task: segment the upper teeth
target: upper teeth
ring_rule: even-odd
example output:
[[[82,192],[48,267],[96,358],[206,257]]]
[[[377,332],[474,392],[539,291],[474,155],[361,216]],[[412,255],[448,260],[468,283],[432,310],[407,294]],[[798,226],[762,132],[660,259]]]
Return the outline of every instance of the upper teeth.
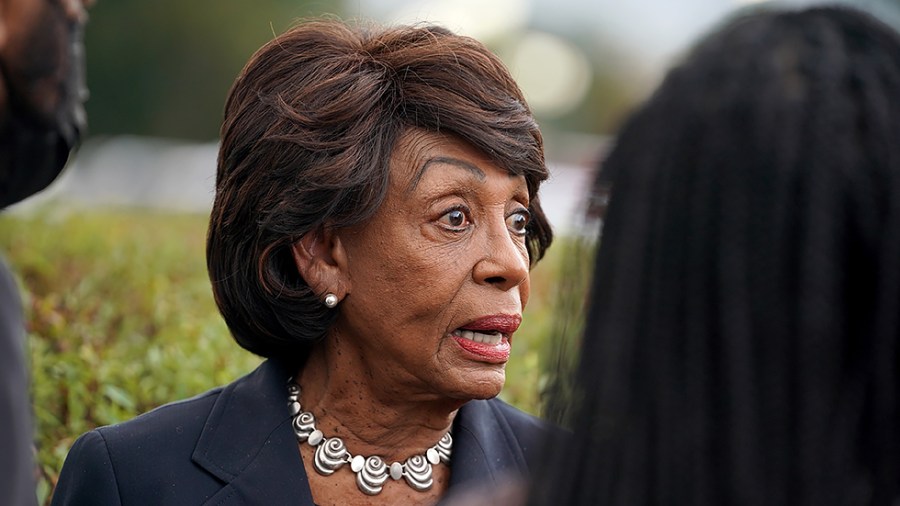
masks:
[[[460,330],[456,333],[461,337],[476,342],[492,345],[496,345],[499,344],[502,338],[502,333],[498,332],[488,333],[477,332],[468,330]]]

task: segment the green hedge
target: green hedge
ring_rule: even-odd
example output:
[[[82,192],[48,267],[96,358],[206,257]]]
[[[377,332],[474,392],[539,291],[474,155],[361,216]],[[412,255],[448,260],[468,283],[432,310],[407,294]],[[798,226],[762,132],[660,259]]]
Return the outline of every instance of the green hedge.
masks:
[[[32,216],[8,215],[0,218],[0,247],[20,281],[28,328],[39,472],[39,494],[42,504],[48,501],[67,451],[77,436],[95,427],[126,420],[166,402],[188,397],[232,380],[253,369],[261,360],[238,347],[232,340],[214,305],[206,272],[204,249],[206,216],[127,211],[67,212],[48,210]],[[540,385],[546,383],[546,359],[554,323],[550,306],[555,293],[556,248],[532,273],[532,295],[521,331],[516,335],[503,398],[529,412],[538,413]]]

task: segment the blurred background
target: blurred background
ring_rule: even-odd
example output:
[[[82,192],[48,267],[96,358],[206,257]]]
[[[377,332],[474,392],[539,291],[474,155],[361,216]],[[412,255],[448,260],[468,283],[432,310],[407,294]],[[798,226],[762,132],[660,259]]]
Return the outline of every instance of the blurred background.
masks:
[[[668,68],[701,36],[740,10],[822,3],[805,0],[766,2],[747,0],[262,0],[100,0],[92,7],[86,33],[89,135],[61,177],[48,190],[0,216],[0,249],[19,278],[27,317],[37,432],[41,502],[48,502],[62,461],[75,437],[93,427],[125,420],[160,404],[193,395],[251,370],[260,361],[234,345],[213,303],[206,274],[204,248],[206,224],[213,194],[217,140],[225,96],[238,71],[257,48],[301,18],[329,15],[344,19],[373,19],[386,23],[435,22],[483,41],[506,62],[522,88],[544,132],[551,179],[542,189],[542,202],[560,238],[533,274],[532,298],[510,362],[503,398],[530,412],[542,412],[541,392],[561,359],[561,337],[577,335],[580,322],[575,315],[583,299],[590,249],[574,238],[586,230],[579,214],[591,176],[624,117],[652,91]],[[900,0],[849,0],[841,2],[863,8],[900,28]]]
[[[253,1],[101,0],[92,8],[86,36],[87,78],[91,96],[87,104],[90,135],[64,175],[48,192],[20,207],[31,210],[52,199],[75,205],[123,205],[200,212],[210,207],[217,139],[225,93],[238,72],[255,49],[301,18],[328,15],[346,19],[373,19],[387,23],[436,22],[485,42],[508,64],[524,91],[545,133],[548,158],[554,174],[543,199],[558,230],[571,231],[579,200],[571,195],[584,186],[583,169],[593,167],[608,137],[613,134],[625,114],[646,97],[666,71],[698,36],[715,27],[724,17],[744,9],[764,8],[775,5],[809,5],[817,2],[806,0],[763,2],[756,0],[631,0],[627,2],[604,0],[265,0]],[[900,26],[900,0],[853,0],[843,2],[865,8],[895,26]]]

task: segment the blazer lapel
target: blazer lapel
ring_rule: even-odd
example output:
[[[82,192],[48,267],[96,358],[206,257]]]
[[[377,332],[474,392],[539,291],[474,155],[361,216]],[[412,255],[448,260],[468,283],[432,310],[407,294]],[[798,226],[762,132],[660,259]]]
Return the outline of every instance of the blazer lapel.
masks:
[[[267,360],[251,374],[227,386],[219,396],[208,418],[192,457],[195,463],[226,483],[225,487],[205,503],[221,505],[234,504],[313,504],[305,472],[290,423],[285,385],[289,377],[288,369],[272,360]]]
[[[477,482],[484,485],[500,483],[506,474],[520,475],[527,473],[527,463],[512,429],[491,401],[478,400],[467,403],[458,412],[453,434],[454,444],[451,462],[451,471],[450,488],[469,482]]]
[[[210,505],[296,504],[313,506],[313,502],[307,478],[290,422],[285,385],[290,375],[289,368],[269,359],[249,375],[227,386],[219,396],[207,420],[192,457],[195,463],[225,483],[225,487],[203,504]],[[505,474],[521,475],[527,472],[526,460],[513,430],[495,404],[500,401],[471,401],[459,409],[453,429],[454,447],[451,462],[451,489],[465,483],[493,484],[502,483]]]

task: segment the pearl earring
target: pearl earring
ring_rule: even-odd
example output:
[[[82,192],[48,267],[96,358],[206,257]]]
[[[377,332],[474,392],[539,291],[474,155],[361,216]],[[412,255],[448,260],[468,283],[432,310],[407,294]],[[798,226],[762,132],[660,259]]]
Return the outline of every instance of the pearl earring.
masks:
[[[330,308],[334,308],[338,303],[338,299],[336,295],[332,293],[328,293],[324,298],[324,303],[326,307]]]

